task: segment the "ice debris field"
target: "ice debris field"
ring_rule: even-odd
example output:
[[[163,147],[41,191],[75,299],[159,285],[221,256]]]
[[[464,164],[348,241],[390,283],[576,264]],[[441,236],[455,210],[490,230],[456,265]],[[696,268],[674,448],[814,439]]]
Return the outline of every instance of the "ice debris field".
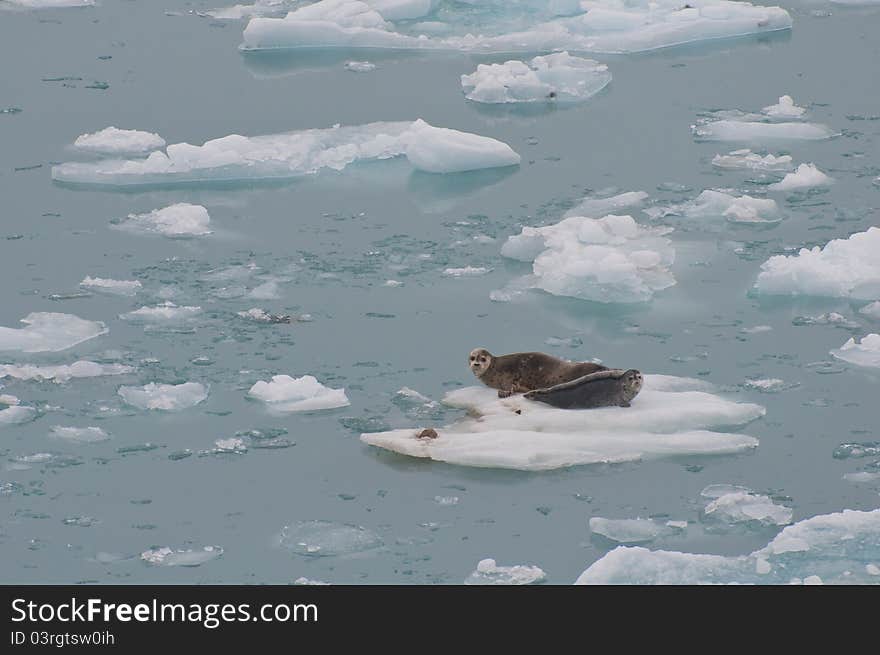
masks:
[[[873,80],[880,5],[859,0],[755,3],[718,0],[258,0],[239,4],[70,0],[0,0],[0,57],[11,62],[0,103],[0,198],[0,539],[3,580],[10,583],[543,584],[880,584],[880,443],[876,407],[880,361],[880,101]],[[629,406],[562,410],[482,385],[467,368],[467,353],[477,346],[499,353],[540,350],[562,359],[639,369],[645,385]],[[20,55],[40,43],[40,57]]]

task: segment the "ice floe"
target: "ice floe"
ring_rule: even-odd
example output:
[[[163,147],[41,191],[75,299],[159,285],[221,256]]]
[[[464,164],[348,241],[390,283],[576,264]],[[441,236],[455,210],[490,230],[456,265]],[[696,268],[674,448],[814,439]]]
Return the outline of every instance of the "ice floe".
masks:
[[[447,405],[468,410],[468,415],[447,426],[436,428],[437,438],[418,437],[421,428],[365,433],[360,438],[365,443],[406,455],[462,465],[540,471],[587,464],[621,462],[672,456],[740,453],[755,448],[759,442],[750,436],[710,431],[748,423],[764,414],[764,408],[754,404],[733,402],[706,391],[707,384],[699,381],[660,375],[646,375],[642,392],[634,399],[630,408],[606,408],[583,410],[557,409],[517,396],[499,400],[494,390],[481,387],[468,387],[448,393],[443,400]]]
[[[578,577],[576,584],[786,584],[793,582],[805,582],[815,576],[827,584],[876,584],[877,580],[870,568],[880,560],[880,510],[866,511],[845,510],[838,513],[816,516],[785,527],[767,546],[748,555],[735,557],[658,550],[654,551],[638,546],[619,546],[594,563]]]
[[[59,426],[56,425],[51,428],[50,436],[70,443],[81,444],[95,443],[105,441],[110,439],[110,435],[100,427],[87,427],[83,428],[79,427]]]
[[[833,179],[820,170],[813,163],[806,163],[798,166],[796,171],[786,174],[782,181],[769,185],[768,189],[774,191],[787,191],[807,189],[815,187],[826,186],[832,183]]]
[[[874,367],[880,367],[880,334],[872,333],[863,337],[860,342],[856,342],[855,338],[851,338],[843,345],[840,348],[829,351],[836,358],[861,366]]]
[[[736,141],[760,143],[766,141],[789,140],[820,140],[839,135],[824,124],[802,122],[806,110],[795,105],[790,96],[784,96],[779,99],[779,103],[765,108],[759,113],[752,113],[725,110],[712,112],[690,127],[697,140],[710,141]]]
[[[754,493],[748,489],[740,487],[731,487],[727,485],[710,485],[701,492],[702,497],[711,499],[702,512],[702,516],[705,521],[721,523],[729,525],[736,524],[753,524],[763,526],[775,525],[779,526],[791,523],[793,515],[792,509],[776,503],[768,496]]]
[[[388,159],[403,155],[416,169],[436,173],[448,173],[517,165],[521,158],[508,145],[491,138],[430,125],[420,119],[413,122],[388,122],[346,127],[339,126],[252,137],[232,135],[208,141],[199,146],[182,143],[169,145],[164,152],[158,150],[145,159],[121,159],[92,162],[69,162],[52,167],[53,179],[64,182],[95,185],[122,186],[184,184],[279,179],[287,179],[315,173],[323,169],[338,171],[357,161]],[[188,208],[185,213],[192,222],[196,205],[173,205],[176,209],[170,227],[183,220],[183,207]],[[162,221],[155,213],[143,216],[148,227]],[[206,233],[207,211],[203,221],[194,223],[200,234]]]
[[[147,550],[141,553],[141,559],[151,565],[171,567],[177,566],[188,567],[195,567],[219,557],[223,554],[224,549],[217,546],[206,546],[200,549],[173,549],[169,547],[163,547]]]
[[[752,152],[749,148],[732,151],[725,155],[718,154],[713,157],[712,164],[718,168],[751,170],[761,172],[784,172],[789,171],[793,168],[792,157],[788,155],[775,156],[771,154],[763,155]]]
[[[491,271],[491,269],[484,267],[479,267],[467,266],[460,268],[448,268],[443,271],[443,275],[449,277],[474,277],[484,275]]]
[[[874,319],[880,320],[880,301],[875,301],[859,309],[859,313]]]
[[[168,300],[167,302],[154,306],[144,306],[132,311],[119,315],[120,319],[137,323],[159,323],[166,322],[171,323],[187,321],[193,318],[201,313],[201,307],[197,306],[178,306]]]
[[[5,0],[5,1],[17,6],[35,9],[52,8],[87,7],[96,6],[96,0]]]
[[[674,285],[675,280],[669,269],[675,258],[671,241],[664,236],[673,230],[667,227],[647,227],[640,225],[630,216],[612,215],[597,219],[580,216],[569,217],[554,225],[536,228],[524,227],[519,235],[510,236],[500,252],[506,257],[533,263],[533,276],[514,284],[541,289],[551,294],[607,303],[643,302],[651,299],[656,292]]]
[[[650,195],[642,191],[632,191],[606,197],[591,197],[585,198],[577,205],[566,212],[562,217],[566,218],[578,216],[595,218],[617,213],[622,209],[641,207]]]
[[[86,320],[71,314],[48,312],[33,312],[21,320],[25,327],[17,328],[0,327],[0,351],[19,351],[29,353],[61,351],[70,348],[83,342],[108,333],[108,329],[103,322]]]
[[[133,367],[116,363],[108,364],[102,364],[86,360],[78,360],[72,364],[66,365],[42,366],[31,364],[0,364],[0,378],[7,377],[20,380],[50,380],[57,383],[65,383],[72,379],[77,379],[127,374],[135,371]]]
[[[680,533],[681,529],[676,522],[672,522],[638,518],[634,519],[610,519],[599,517],[590,517],[589,522],[589,527],[592,532],[616,543],[625,544],[636,544],[650,542],[658,538],[669,536]]]
[[[777,104],[762,108],[762,113],[774,119],[787,119],[791,118],[800,119],[805,113],[807,109],[795,105],[791,96],[785,95],[779,98]]]
[[[180,384],[165,384],[149,383],[141,387],[121,386],[117,392],[128,404],[141,409],[154,410],[177,411],[192,407],[204,401],[208,396],[208,389],[204,384],[193,382],[188,382]]]
[[[352,72],[362,73],[374,71],[377,67],[374,63],[367,61],[349,61],[345,63],[345,69]]]
[[[164,147],[166,143],[164,139],[157,134],[144,131],[121,129],[111,126],[94,133],[81,135],[75,140],[74,145],[77,149],[87,152],[105,155],[131,155],[146,154]]]
[[[695,42],[789,29],[792,24],[791,16],[783,9],[722,0],[699,0],[691,6],[670,0],[625,5],[615,0],[593,0],[589,2],[513,3],[500,11],[479,12],[469,6],[432,14],[433,7],[427,2],[336,0],[322,0],[290,12],[282,18],[253,17],[244,30],[242,50],[256,50],[313,47],[336,48],[375,48],[429,50],[459,50],[471,52],[534,52],[568,50],[575,52],[619,53],[638,52]],[[420,22],[405,22],[416,14],[427,19]]]
[[[0,426],[22,424],[30,421],[36,418],[36,409],[22,405],[17,397],[7,394],[0,394]]]
[[[494,559],[484,559],[478,562],[476,569],[464,580],[464,585],[523,585],[532,584],[543,581],[546,577],[545,571],[536,566],[521,565],[507,566],[499,566]]]
[[[275,539],[277,545],[296,554],[314,557],[343,556],[372,550],[383,546],[383,540],[379,535],[361,526],[320,520],[299,521],[283,527],[279,535]]]
[[[795,255],[777,255],[769,258],[762,266],[754,287],[758,293],[773,295],[805,295],[852,298],[858,300],[873,300],[880,296],[880,258],[876,257],[880,249],[880,227],[871,227],[867,231],[854,233],[849,238],[832,240],[823,247],[803,248]]]
[[[139,233],[157,234],[168,237],[181,238],[206,235],[212,233],[208,228],[210,221],[210,217],[206,208],[200,205],[195,205],[187,203],[178,203],[143,214],[129,214],[127,218],[112,221],[111,225],[119,229]]]
[[[90,290],[117,295],[132,296],[142,289],[142,285],[140,281],[134,280],[120,280],[100,278],[95,278],[88,276],[80,282],[79,286]]]
[[[528,62],[513,60],[500,64],[480,64],[474,73],[461,76],[461,84],[466,97],[472,101],[491,104],[544,102],[549,101],[585,101],[609,85],[612,76],[607,66],[590,59],[571,56],[567,51],[536,57]]]
[[[350,405],[344,389],[335,389],[322,385],[314,376],[306,375],[298,378],[294,378],[288,375],[275,375],[270,382],[258,381],[249,390],[248,395],[264,402],[272,411],[286,412],[311,411],[344,407]]]
[[[777,203],[773,199],[761,198],[755,198],[744,194],[740,196],[718,190],[705,190],[696,198],[688,202],[663,209],[652,207],[648,214],[656,218],[668,215],[680,215],[689,219],[706,219],[723,218],[730,222],[741,223],[774,223],[783,219]]]
[[[844,316],[836,312],[829,312],[814,316],[800,316],[796,317],[792,320],[792,324],[796,326],[823,325],[831,325],[846,329],[856,329],[860,327],[858,323],[851,321]]]

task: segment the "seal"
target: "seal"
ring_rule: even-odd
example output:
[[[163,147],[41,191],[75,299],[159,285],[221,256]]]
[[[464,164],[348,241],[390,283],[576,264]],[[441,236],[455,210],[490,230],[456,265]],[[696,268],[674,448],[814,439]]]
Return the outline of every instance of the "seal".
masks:
[[[589,374],[605,370],[607,367],[591,362],[573,362],[538,352],[516,353],[494,357],[487,349],[479,348],[471,351],[469,357],[469,367],[481,382],[492,388],[497,389],[499,397],[507,397],[513,394],[549,387],[580,378]]]
[[[563,409],[586,409],[602,407],[629,407],[631,402],[640,391],[643,384],[643,375],[637,370],[607,369],[550,387],[533,390],[524,394],[525,398]]]

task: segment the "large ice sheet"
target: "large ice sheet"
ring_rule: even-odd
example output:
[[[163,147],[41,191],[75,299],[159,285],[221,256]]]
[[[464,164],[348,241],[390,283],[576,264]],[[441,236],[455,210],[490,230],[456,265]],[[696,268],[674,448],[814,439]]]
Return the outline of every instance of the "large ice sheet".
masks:
[[[382,122],[356,126],[315,129],[252,137],[232,135],[208,141],[200,146],[183,143],[169,145],[164,152],[158,150],[145,159],[113,159],[94,162],[69,162],[52,167],[52,179],[68,183],[113,186],[159,185],[285,179],[311,174],[326,169],[338,171],[355,162],[405,156],[414,167],[427,172],[448,173],[517,165],[521,157],[507,145],[491,138],[444,128],[437,128],[420,119],[413,122]]]
[[[880,334],[872,333],[863,337],[860,342],[856,342],[854,338],[850,338],[842,347],[829,351],[833,356],[839,359],[862,366],[873,367],[880,367]]]
[[[845,510],[841,512],[812,517],[784,528],[767,546],[748,555],[735,557],[665,551],[652,551],[642,547],[618,547],[594,563],[580,575],[575,584],[776,584],[822,582],[829,584],[880,584],[878,564],[880,560],[880,510],[866,511]]]
[[[572,56],[567,51],[543,56],[538,56],[527,62],[512,60],[499,64],[480,64],[474,73],[461,76],[461,84],[467,98],[475,102],[495,104],[558,101],[584,101],[596,94],[608,85],[612,78],[607,66],[593,60]]]
[[[629,408],[607,408],[584,410],[561,410],[517,396],[499,400],[496,390],[480,387],[469,387],[448,393],[444,399],[445,404],[469,410],[469,415],[448,426],[437,428],[438,438],[419,438],[420,428],[361,434],[361,440],[365,443],[406,455],[468,466],[538,471],[588,464],[632,461],[673,456],[740,453],[756,447],[759,442],[750,436],[712,431],[749,422],[763,415],[765,410],[759,405],[733,402],[703,390],[705,384],[681,378],[647,375],[642,390]]]
[[[637,52],[701,41],[791,29],[791,16],[784,9],[723,0],[695,0],[686,6],[675,0],[639,0],[624,3],[619,0],[587,0],[579,4],[572,2],[466,2],[464,7],[443,7],[441,11],[421,13],[428,21],[417,23],[394,23],[404,16],[404,11],[390,12],[387,1],[324,0],[292,11],[282,18],[254,17],[244,30],[242,50],[257,50],[317,47],[374,48],[424,50],[460,50],[470,52],[541,52],[567,50],[574,52],[618,53]],[[407,17],[420,12],[422,7],[413,2],[404,2]],[[475,11],[472,6],[477,4],[482,11]]]
[[[581,216],[569,217],[554,225],[538,228],[524,227],[519,235],[510,236],[501,251],[504,256],[526,262],[533,261],[533,275],[527,285],[555,295],[572,297],[604,303],[624,303],[649,301],[656,292],[674,285],[675,280],[669,269],[673,262],[675,253],[670,240],[664,236],[673,230],[666,227],[647,227],[640,225],[631,217],[612,215],[597,219]]]
[[[108,329],[103,322],[86,320],[70,314],[50,312],[34,312],[19,321],[25,325],[21,328],[0,327],[0,351],[20,351],[28,353],[61,351],[93,338],[107,333]]]
[[[873,300],[880,297],[880,258],[876,257],[880,249],[880,227],[871,227],[867,231],[855,233],[846,239],[834,239],[823,247],[803,248],[795,255],[777,255],[770,258],[763,264],[754,287],[757,292],[770,295],[802,295],[840,297],[862,300]]]

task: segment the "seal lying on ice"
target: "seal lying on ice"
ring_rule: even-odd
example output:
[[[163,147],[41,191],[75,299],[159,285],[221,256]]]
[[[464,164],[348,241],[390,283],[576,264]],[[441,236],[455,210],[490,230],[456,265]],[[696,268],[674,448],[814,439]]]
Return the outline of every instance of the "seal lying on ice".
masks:
[[[471,351],[469,357],[469,367],[479,380],[491,388],[497,389],[499,397],[506,397],[510,395],[549,387],[574,380],[595,372],[607,370],[604,366],[591,362],[573,362],[538,352],[515,353],[506,355],[495,356],[482,347]]]
[[[644,376],[637,370],[608,369],[585,375],[576,379],[545,388],[532,390],[524,394],[526,398],[564,409],[583,409],[614,406],[629,407],[632,400],[641,390]]]

